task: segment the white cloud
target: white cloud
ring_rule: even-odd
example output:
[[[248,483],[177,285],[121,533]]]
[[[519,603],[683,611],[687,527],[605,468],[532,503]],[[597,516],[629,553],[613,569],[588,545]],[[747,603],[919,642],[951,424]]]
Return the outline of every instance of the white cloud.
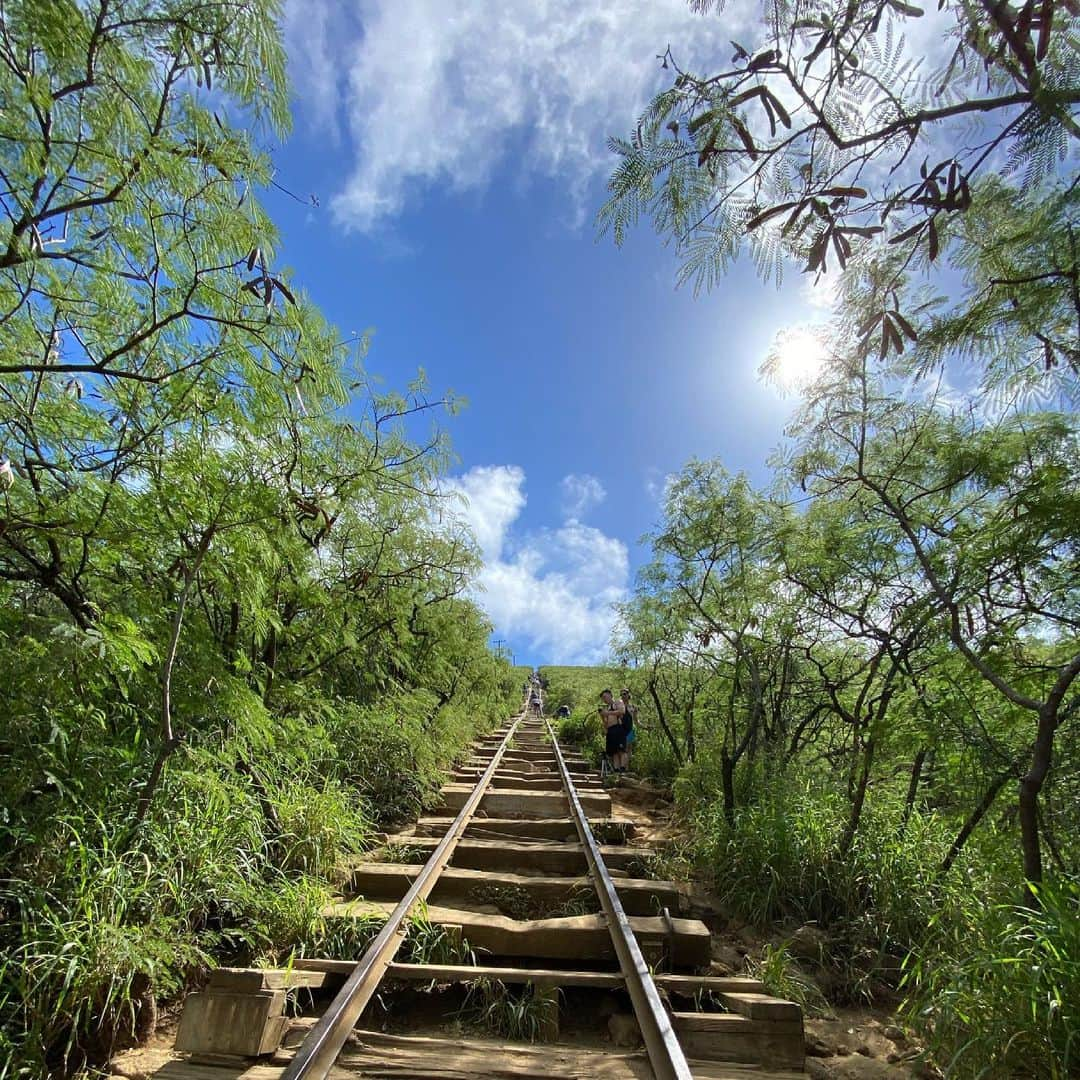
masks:
[[[665,473],[656,466],[649,466],[646,470],[644,480],[644,486],[647,496],[662,509],[665,503],[671,485],[677,477],[672,473]]]
[[[799,290],[799,297],[808,306],[816,310],[831,314],[837,309],[840,280],[839,274],[831,274],[819,278],[815,276],[806,275]]]
[[[283,18],[283,30],[288,52],[290,78],[299,93],[307,118],[318,131],[331,135],[336,143],[340,136],[340,106],[345,90],[341,45],[355,37],[360,30],[349,17],[351,7],[331,0],[287,0]]]
[[[603,502],[606,497],[606,491],[598,478],[590,474],[567,474],[560,483],[562,511],[565,519],[581,520],[589,511]]]
[[[525,474],[519,467],[502,465],[475,467],[448,485],[469,501],[459,514],[472,528],[485,555],[476,598],[492,620],[500,634],[527,641],[534,652],[548,663],[596,663],[606,658],[615,618],[613,605],[627,598],[630,559],[624,542],[571,518],[557,528],[518,533],[513,527],[525,505]],[[599,491],[604,488],[591,477]]]
[[[288,0],[286,26],[290,71],[310,120],[334,130],[339,122],[350,131],[353,154],[351,170],[330,204],[340,224],[366,231],[402,212],[414,190],[433,185],[459,190],[485,187],[497,165],[504,162],[521,175],[558,176],[578,198],[589,181],[612,167],[605,137],[628,132],[651,93],[669,79],[655,58],[670,44],[681,63],[688,67],[724,51],[741,26],[732,3],[721,19],[693,15],[685,0],[480,0],[451,4],[438,0]]]
[[[524,470],[517,466],[479,466],[450,482],[449,489],[464,496],[465,503],[459,515],[471,528],[486,562],[500,560],[507,530],[525,506],[526,498],[523,489],[525,478]]]

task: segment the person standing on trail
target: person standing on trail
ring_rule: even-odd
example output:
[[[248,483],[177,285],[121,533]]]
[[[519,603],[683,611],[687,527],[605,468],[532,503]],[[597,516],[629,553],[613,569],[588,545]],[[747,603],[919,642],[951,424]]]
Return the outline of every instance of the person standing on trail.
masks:
[[[624,709],[622,724],[625,737],[625,748],[621,756],[622,760],[622,767],[619,771],[625,772],[629,766],[630,754],[632,745],[636,738],[635,726],[636,718],[636,707],[631,700],[631,692],[629,688],[622,688],[620,696]]]
[[[619,764],[625,757],[625,733],[622,722],[625,712],[625,706],[621,700],[614,700],[611,689],[604,689],[600,695],[602,703],[599,708],[600,718],[605,731],[605,753],[609,757],[616,772],[625,771],[625,763],[620,770]]]

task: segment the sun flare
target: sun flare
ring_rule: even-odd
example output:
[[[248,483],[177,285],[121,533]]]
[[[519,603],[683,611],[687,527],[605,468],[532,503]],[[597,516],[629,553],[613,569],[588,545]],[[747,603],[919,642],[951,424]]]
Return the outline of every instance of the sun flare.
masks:
[[[802,327],[781,331],[774,344],[771,376],[781,390],[788,391],[798,390],[813,381],[822,370],[826,356],[824,343],[818,334],[809,328]]]

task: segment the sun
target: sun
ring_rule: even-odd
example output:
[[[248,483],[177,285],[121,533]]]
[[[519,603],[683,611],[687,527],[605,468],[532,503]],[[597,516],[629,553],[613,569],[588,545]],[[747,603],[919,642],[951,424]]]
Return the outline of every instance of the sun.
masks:
[[[768,375],[782,391],[796,391],[808,385],[819,375],[824,365],[826,354],[825,346],[820,336],[811,328],[799,327],[780,331],[775,340],[767,366]]]

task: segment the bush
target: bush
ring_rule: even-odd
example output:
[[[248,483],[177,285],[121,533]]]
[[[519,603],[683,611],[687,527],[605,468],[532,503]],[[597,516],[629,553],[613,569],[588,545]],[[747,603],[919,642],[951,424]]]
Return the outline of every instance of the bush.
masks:
[[[43,788],[29,800],[19,787],[8,794],[15,809],[0,821],[0,1076],[61,1074],[97,1062],[153,1030],[157,999],[177,996],[207,968],[219,963],[279,963],[295,950],[321,943],[346,948],[364,936],[337,926],[331,934],[321,916],[347,856],[368,846],[375,823],[418,811],[426,797],[439,789],[440,770],[479,726],[495,719],[502,703],[479,709],[473,701],[466,720],[453,707],[434,713],[435,695],[419,692],[365,708],[322,700],[300,715],[270,717],[256,697],[230,695],[235,712],[229,738],[203,734],[173,753],[152,810],[134,837],[130,833],[131,798],[132,778],[145,776],[146,761],[103,738],[82,743],[93,759],[69,757],[66,771],[87,778],[76,800],[68,789]]]
[[[927,817],[914,816],[901,836],[899,806],[880,799],[866,809],[853,849],[843,857],[837,847],[849,808],[843,795],[778,778],[764,788],[756,802],[736,808],[733,823],[728,823],[718,796],[695,810],[687,804],[688,784],[677,784],[680,810],[690,818],[697,861],[727,910],[762,927],[778,923],[814,923],[829,934],[832,995],[838,1002],[872,997],[877,986],[898,986],[902,962],[912,948],[922,943],[932,918],[953,924],[960,899],[977,883],[956,875],[940,880],[935,871],[949,844],[944,826]],[[989,888],[981,879],[976,887]]]
[[[559,720],[556,733],[560,743],[573,746],[590,764],[599,762],[605,747],[604,738],[596,708],[590,709],[583,707],[573,711],[570,717]]]
[[[917,1031],[949,1078],[1004,1078],[1022,1075],[1064,1080],[1080,1071],[1080,882],[1062,882],[1039,890],[1039,910],[1009,905],[986,905],[976,892],[967,892],[961,918],[933,918],[928,941],[913,955],[905,981],[909,994],[903,1009],[908,1021]]]

